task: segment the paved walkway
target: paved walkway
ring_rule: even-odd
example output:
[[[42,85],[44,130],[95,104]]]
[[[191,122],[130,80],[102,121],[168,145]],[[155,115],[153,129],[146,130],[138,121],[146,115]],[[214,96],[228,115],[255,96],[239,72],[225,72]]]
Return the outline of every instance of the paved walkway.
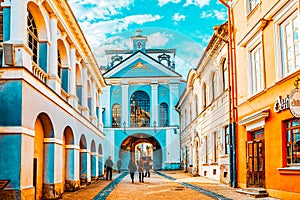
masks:
[[[216,181],[211,180],[204,177],[192,177],[188,174],[180,171],[161,171],[157,173],[152,172],[150,178],[145,178],[145,183],[138,183],[138,173],[135,174],[135,183],[132,183],[128,172],[126,172],[119,174],[113,174],[113,181],[99,180],[82,189],[75,192],[68,192],[63,195],[62,200],[100,200],[104,199],[111,200],[164,200],[168,199],[173,200],[190,199],[188,200],[199,199],[203,200],[210,199],[222,199],[227,200],[231,199],[244,200],[251,200],[255,199],[243,194],[237,193],[235,188],[231,188]],[[260,200],[268,200],[273,198],[260,198]]]

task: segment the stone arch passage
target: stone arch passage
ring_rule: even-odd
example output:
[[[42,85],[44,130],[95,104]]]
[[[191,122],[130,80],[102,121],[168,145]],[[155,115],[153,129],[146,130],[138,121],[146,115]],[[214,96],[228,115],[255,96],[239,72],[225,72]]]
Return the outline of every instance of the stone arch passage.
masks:
[[[161,146],[155,137],[152,136],[147,134],[142,133],[138,133],[128,136],[121,144],[121,145],[119,153],[119,157],[121,158],[123,164],[122,169],[128,168],[127,167],[130,159],[133,158],[136,160],[140,157],[149,157],[152,161],[152,169],[157,170],[162,169],[162,151]],[[147,144],[151,152],[147,153]],[[139,144],[145,144],[145,146],[141,145]],[[143,154],[144,151],[147,154]]]
[[[91,155],[90,159],[91,167],[90,165],[91,171],[91,176],[92,180],[96,180],[98,178],[97,169],[96,171],[97,163],[97,155],[95,142],[96,141],[92,140],[91,145]]]
[[[98,157],[99,155],[98,162],[98,176],[103,176],[103,172],[104,168],[103,167],[103,157],[102,146],[103,145],[99,144],[98,151]]]
[[[80,175],[79,173],[80,180],[80,184],[86,184],[88,182],[88,178],[87,163],[88,156],[87,145],[86,138],[84,134],[82,134],[80,140],[80,145],[79,143],[80,149]]]

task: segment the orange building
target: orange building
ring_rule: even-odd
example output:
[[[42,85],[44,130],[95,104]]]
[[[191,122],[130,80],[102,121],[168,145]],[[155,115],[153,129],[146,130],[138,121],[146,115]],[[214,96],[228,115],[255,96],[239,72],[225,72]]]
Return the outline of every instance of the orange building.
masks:
[[[300,199],[300,189],[299,185],[300,175],[300,108],[299,104],[300,98],[298,87],[300,72],[300,35],[299,0],[233,0],[227,2],[231,12],[234,37],[233,46],[235,50],[233,57],[235,61],[237,93],[238,105],[238,112],[236,142],[236,148],[237,186],[243,188],[265,188],[270,196],[285,199]]]

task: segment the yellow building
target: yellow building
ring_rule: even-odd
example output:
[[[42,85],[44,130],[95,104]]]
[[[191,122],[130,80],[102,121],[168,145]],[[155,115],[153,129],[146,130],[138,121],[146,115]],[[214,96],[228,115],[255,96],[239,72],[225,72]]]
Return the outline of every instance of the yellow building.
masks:
[[[300,74],[300,41],[299,0],[237,0],[228,3],[232,15],[231,22],[233,22],[235,54],[233,56],[235,60],[237,93],[238,105],[238,112],[236,141],[237,145],[236,159],[237,175],[237,186],[244,188],[265,188],[270,196],[286,199],[300,199],[300,188],[297,182],[300,180],[300,140],[299,97],[298,85]]]

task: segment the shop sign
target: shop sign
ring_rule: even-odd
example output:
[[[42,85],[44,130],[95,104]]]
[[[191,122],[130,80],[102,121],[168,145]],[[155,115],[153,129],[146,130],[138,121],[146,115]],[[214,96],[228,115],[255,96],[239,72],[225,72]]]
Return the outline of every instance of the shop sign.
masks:
[[[278,96],[274,105],[274,111],[278,113],[284,110],[289,109],[290,104],[289,103],[290,99],[288,94],[285,98],[283,98],[280,96]]]
[[[296,88],[292,90],[290,94],[290,111],[294,117],[300,118],[300,89]]]

